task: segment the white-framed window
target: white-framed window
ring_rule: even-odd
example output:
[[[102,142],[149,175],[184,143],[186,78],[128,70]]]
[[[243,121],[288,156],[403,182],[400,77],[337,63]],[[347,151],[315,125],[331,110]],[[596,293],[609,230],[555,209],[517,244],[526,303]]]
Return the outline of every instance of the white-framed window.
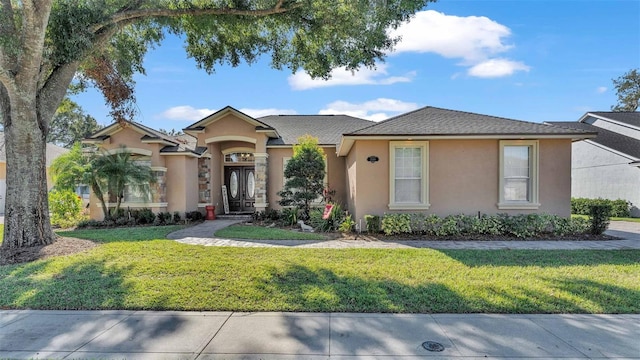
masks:
[[[390,141],[389,146],[390,167],[389,210],[417,210],[429,208],[428,179],[428,141]]]
[[[504,140],[500,142],[499,181],[499,198],[498,209],[537,209],[540,205],[538,199],[538,186],[539,142],[536,140],[531,141],[517,140]]]

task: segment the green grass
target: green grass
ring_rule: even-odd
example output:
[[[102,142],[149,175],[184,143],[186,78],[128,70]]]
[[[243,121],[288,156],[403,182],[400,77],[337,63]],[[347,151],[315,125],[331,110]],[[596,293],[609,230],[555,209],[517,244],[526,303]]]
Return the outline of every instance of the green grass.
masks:
[[[267,228],[258,226],[242,225],[234,225],[220,230],[215,233],[216,237],[235,239],[247,239],[270,240],[322,240],[325,238],[322,235],[314,233],[305,233],[301,232],[275,228]]]
[[[116,242],[125,241],[129,242],[136,241],[142,241],[166,238],[166,235],[170,233],[184,228],[184,226],[178,225],[172,225],[170,226],[128,227],[118,228],[94,229],[82,229],[70,231],[59,231],[57,234],[64,237],[72,237],[93,240],[101,242]]]
[[[640,218],[622,217],[611,217],[610,220],[613,221],[621,221],[636,222],[640,222]],[[590,218],[586,215],[584,215],[572,214],[571,217],[580,217],[586,219]]]
[[[129,229],[135,241],[118,240],[103,233],[115,230],[65,232],[65,236],[95,237],[107,242],[87,252],[16,265],[0,266],[0,308],[67,309],[147,309],[172,310],[292,311],[464,313],[474,312],[507,313],[640,313],[640,250],[601,251],[583,250],[570,251],[508,250],[358,249],[303,249],[208,247],[187,245],[168,240],[142,240],[153,228]],[[165,233],[169,232],[169,228],[159,228]]]

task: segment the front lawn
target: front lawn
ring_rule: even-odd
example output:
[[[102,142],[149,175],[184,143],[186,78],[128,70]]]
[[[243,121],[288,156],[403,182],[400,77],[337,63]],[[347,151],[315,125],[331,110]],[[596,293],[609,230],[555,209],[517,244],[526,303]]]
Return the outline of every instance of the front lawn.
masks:
[[[215,234],[216,237],[235,239],[246,239],[269,240],[322,240],[326,238],[319,234],[302,232],[276,228],[268,228],[260,226],[244,225],[235,225],[218,230]]]
[[[142,240],[143,234],[154,228],[130,229],[131,241],[101,234],[115,229],[96,230],[92,235],[107,242],[87,252],[21,264],[0,266],[0,308],[69,309],[137,309],[182,310],[383,312],[456,313],[480,312],[501,313],[640,313],[640,250],[604,251],[462,250],[402,249],[300,249],[209,247],[187,245],[168,240]],[[64,236],[88,236],[86,232],[65,232]]]

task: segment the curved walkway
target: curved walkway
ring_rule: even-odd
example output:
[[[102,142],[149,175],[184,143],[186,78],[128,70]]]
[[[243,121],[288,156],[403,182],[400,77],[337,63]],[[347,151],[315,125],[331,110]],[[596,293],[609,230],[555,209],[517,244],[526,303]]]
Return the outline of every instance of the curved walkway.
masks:
[[[606,233],[620,238],[620,240],[594,241],[459,241],[436,241],[414,240],[393,241],[371,240],[239,240],[215,238],[213,234],[218,230],[242,221],[232,220],[215,220],[209,221],[171,233],[167,237],[186,244],[208,246],[245,247],[315,248],[422,248],[445,249],[484,249],[488,250],[501,249],[569,250],[585,249],[602,250],[640,249],[640,223],[615,221],[611,223],[609,229]]]

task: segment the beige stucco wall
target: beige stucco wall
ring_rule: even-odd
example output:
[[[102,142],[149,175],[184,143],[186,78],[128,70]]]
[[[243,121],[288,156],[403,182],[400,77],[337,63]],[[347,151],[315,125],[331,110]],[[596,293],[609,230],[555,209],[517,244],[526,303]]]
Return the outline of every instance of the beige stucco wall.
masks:
[[[6,162],[2,161],[4,162],[0,162],[0,180],[2,180],[6,179]]]
[[[443,216],[453,214],[502,213],[523,213],[542,212],[566,216],[570,216],[571,170],[571,141],[563,139],[557,140],[539,140],[539,201],[541,205],[538,210],[498,210],[499,140],[429,140],[429,202],[431,206],[426,212]],[[389,212],[388,206],[389,200],[389,141],[357,141],[347,158],[346,166],[348,186],[352,189],[357,188],[357,192],[350,194],[350,208],[357,220],[367,214],[382,215]],[[366,161],[367,156],[376,155],[381,160],[373,164]]]
[[[211,184],[212,205],[216,206],[216,213],[219,214],[224,213],[221,188],[224,183],[224,175],[222,163],[223,159],[220,147],[221,143],[210,143],[208,146],[211,157],[211,176],[210,174]]]
[[[357,182],[357,169],[356,156],[358,144],[357,142],[353,147],[351,151],[345,158],[345,179],[344,183],[347,208],[353,212],[356,208],[355,206],[356,202],[357,190],[356,186]]]
[[[167,197],[167,211],[172,212],[177,211],[184,215],[185,212],[197,210],[198,200],[198,167],[197,158],[184,156],[164,156],[168,171],[166,175]]]

